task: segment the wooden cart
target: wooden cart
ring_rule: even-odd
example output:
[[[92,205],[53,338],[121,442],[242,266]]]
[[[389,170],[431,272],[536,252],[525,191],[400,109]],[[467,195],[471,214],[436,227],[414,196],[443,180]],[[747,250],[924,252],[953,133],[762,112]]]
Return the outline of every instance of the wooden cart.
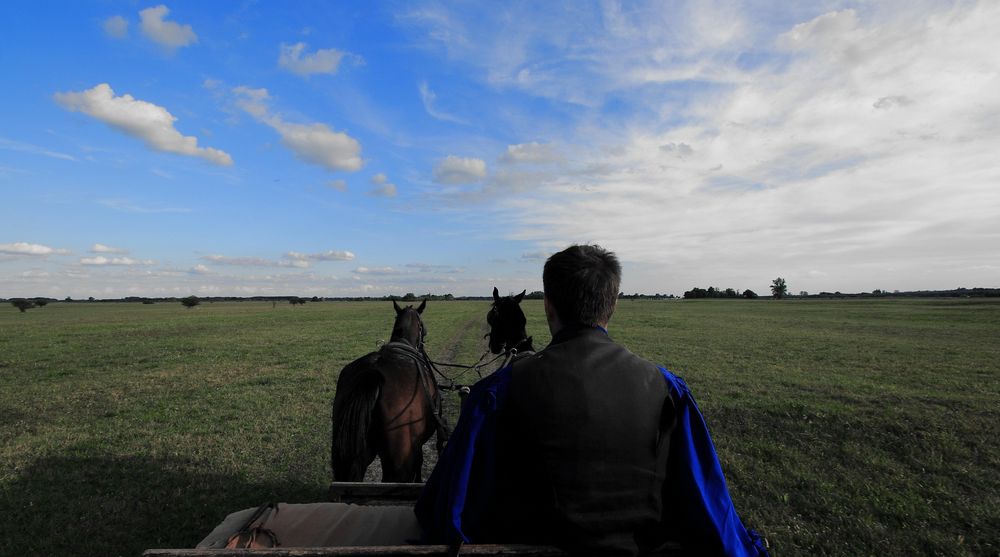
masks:
[[[568,554],[557,547],[519,544],[466,544],[460,546],[432,545],[364,546],[297,548],[245,549],[148,549],[143,553],[143,557],[384,557],[473,555],[486,557],[493,556],[541,557],[564,557]],[[405,505],[414,503],[424,485],[419,483],[332,482],[329,489],[329,501],[368,505]],[[660,549],[655,555],[664,557],[680,555],[679,546],[669,546]]]

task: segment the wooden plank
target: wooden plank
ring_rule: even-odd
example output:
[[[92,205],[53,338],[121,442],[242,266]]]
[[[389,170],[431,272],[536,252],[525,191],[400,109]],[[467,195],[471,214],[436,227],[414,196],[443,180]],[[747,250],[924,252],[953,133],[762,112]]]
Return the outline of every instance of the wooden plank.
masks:
[[[381,483],[359,482],[331,482],[329,490],[329,501],[373,505],[402,505],[411,504],[415,502],[424,486],[422,483]]]
[[[148,549],[143,553],[143,557],[392,557],[449,555],[449,545],[408,545],[406,546],[365,546],[343,547],[247,549]],[[461,547],[461,555],[536,557],[562,557],[567,555],[564,551],[552,546],[481,544],[468,544]]]

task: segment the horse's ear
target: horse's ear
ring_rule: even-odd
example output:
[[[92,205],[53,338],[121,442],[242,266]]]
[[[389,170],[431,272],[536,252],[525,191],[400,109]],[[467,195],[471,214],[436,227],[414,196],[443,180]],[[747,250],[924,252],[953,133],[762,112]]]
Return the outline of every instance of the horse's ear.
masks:
[[[520,303],[525,295],[526,293],[526,289],[519,294],[514,297],[515,304],[516,303]]]
[[[422,311],[425,309],[426,305],[426,300],[427,299],[423,300],[419,307],[418,305],[417,312],[418,314],[422,314]]]
[[[493,292],[493,297],[495,301],[495,302],[499,302],[500,297],[499,296],[499,292],[497,288],[498,287],[494,287]]]
[[[403,311],[401,307],[399,306],[395,300],[393,300],[393,305],[396,313],[399,314]]]

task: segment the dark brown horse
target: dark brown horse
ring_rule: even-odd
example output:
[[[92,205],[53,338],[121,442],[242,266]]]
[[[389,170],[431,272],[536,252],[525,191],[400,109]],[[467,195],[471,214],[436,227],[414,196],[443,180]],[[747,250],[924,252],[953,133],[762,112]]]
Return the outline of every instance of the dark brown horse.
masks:
[[[440,450],[447,437],[447,429],[437,412],[440,407],[440,395],[423,346],[425,330],[420,316],[426,305],[426,300],[415,309],[411,306],[402,308],[394,301],[396,316],[390,340],[379,351],[368,354],[347,365],[339,376],[332,412],[333,430],[331,459],[334,481],[361,481],[367,468],[377,455],[382,462],[382,482],[421,482],[422,446],[436,431]]]
[[[500,297],[498,289],[494,287],[493,294],[494,302],[487,316],[487,322],[490,326],[490,332],[486,335],[489,339],[489,350],[494,354],[506,353],[514,355],[518,355],[534,351],[532,340],[526,333],[526,318],[520,307],[520,303],[525,295],[526,291],[514,296],[508,296]]]

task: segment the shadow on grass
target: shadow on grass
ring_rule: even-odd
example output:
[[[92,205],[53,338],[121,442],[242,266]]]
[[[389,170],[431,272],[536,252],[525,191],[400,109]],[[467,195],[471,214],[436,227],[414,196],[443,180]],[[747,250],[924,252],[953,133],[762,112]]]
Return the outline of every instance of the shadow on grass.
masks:
[[[60,555],[140,556],[144,549],[193,547],[229,513],[269,501],[312,502],[326,500],[326,486],[306,485],[293,482],[272,485],[256,484],[238,477],[202,472],[195,463],[181,459],[64,457],[39,459],[0,493],[0,504],[4,517],[1,555]]]

